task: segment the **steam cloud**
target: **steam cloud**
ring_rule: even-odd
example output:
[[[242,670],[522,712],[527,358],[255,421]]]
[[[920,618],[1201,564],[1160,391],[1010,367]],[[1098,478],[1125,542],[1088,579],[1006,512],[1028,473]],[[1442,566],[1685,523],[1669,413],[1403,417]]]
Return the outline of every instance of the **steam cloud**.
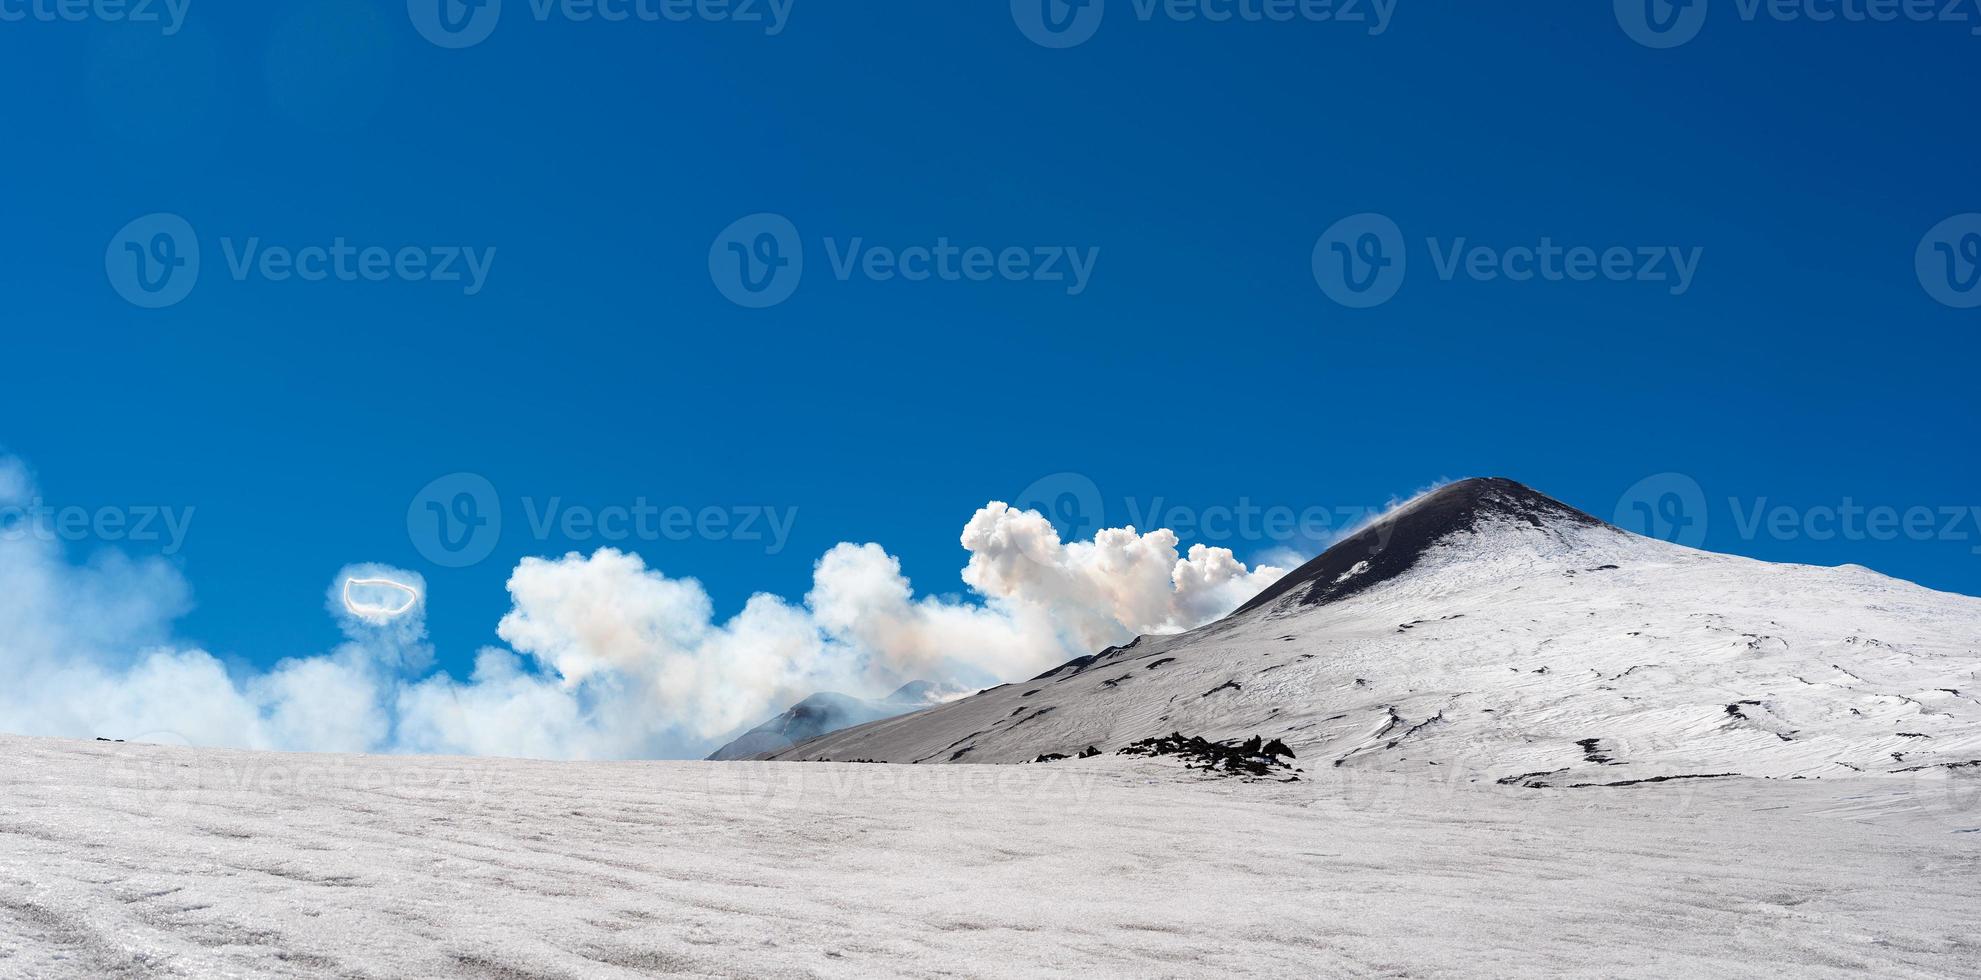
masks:
[[[172,565],[105,553],[72,565],[55,542],[0,532],[0,674],[14,679],[0,691],[0,731],[76,737],[111,735],[234,747],[312,751],[382,751],[595,759],[700,756],[729,736],[819,689],[874,696],[916,679],[977,686],[1019,678],[1140,634],[1191,629],[1230,611],[1285,573],[1270,565],[1249,568],[1226,549],[1192,546],[1184,556],[1169,530],[1104,529],[1090,541],[1063,542],[1043,516],[993,502],[975,513],[962,533],[969,601],[916,594],[897,560],[876,544],[839,544],[820,558],[801,603],[761,593],[724,622],[700,583],[649,569],[638,555],[613,550],[523,560],[507,582],[513,606],[496,628],[507,648],[483,648],[468,679],[427,673],[434,657],[425,630],[426,583],[415,572],[370,565],[347,566],[331,583],[325,604],[346,638],[331,652],[249,670],[172,640],[171,624],[189,605],[190,589]],[[18,461],[0,457],[0,506],[30,497],[33,482]]]

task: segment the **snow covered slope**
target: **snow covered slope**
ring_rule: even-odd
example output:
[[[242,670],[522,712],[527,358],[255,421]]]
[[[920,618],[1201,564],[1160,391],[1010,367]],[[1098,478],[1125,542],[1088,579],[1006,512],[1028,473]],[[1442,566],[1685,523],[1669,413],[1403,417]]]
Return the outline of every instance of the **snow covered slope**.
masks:
[[[1938,778],[1787,782],[1729,779],[1594,790],[1537,790],[1332,768],[1292,784],[1205,779],[1165,761],[1114,757],[1010,767],[725,763],[555,763],[500,760],[301,756],[0,737],[0,978],[394,978],[931,977],[1948,977],[1981,975],[1974,896],[1981,893],[1979,781]]]
[[[918,762],[1021,762],[1043,754],[1115,749],[1136,739],[1176,731],[1219,739],[1259,735],[1287,740],[1307,766],[1424,773],[1438,767],[1473,780],[1562,785],[1732,773],[1778,777],[1981,771],[1981,599],[1936,592],[1862,569],[1783,565],[1702,552],[1632,535],[1509,480],[1468,480],[1424,496],[1328,551],[1225,620],[1181,636],[1150,637],[1070,663],[1033,681],[1004,686],[918,714],[848,729],[779,753],[771,758]]]
[[[813,694],[785,711],[727,743],[706,758],[712,761],[732,761],[781,750],[803,741],[866,722],[895,717],[941,703],[963,693],[929,681],[916,681],[903,686],[885,699],[872,700],[831,692]]]

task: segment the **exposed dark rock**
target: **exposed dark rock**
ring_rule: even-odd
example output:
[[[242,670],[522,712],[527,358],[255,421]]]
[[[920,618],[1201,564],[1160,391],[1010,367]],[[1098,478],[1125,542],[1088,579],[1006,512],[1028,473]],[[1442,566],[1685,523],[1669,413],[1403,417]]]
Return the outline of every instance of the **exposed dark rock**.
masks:
[[[1501,778],[1495,781],[1499,785],[1528,784],[1532,780],[1568,771],[1566,768],[1554,770],[1530,772]]]
[[[1292,758],[1292,752],[1277,740],[1267,746],[1258,735],[1242,742],[1214,742],[1198,736],[1185,737],[1178,732],[1163,737],[1144,739],[1121,749],[1118,754],[1137,756],[1175,756],[1183,759],[1188,769],[1202,769],[1217,775],[1232,776],[1273,777],[1288,775],[1283,781],[1293,781],[1299,777],[1288,774],[1291,766],[1281,758]],[[1272,752],[1275,747],[1282,752]]]
[[[1972,760],[1967,762],[1949,763],[1910,767],[1894,770],[1895,773],[1903,773],[1923,771],[1936,768],[1944,768],[1951,771],[1974,768],[1981,768],[1981,760]],[[1893,753],[1894,758],[1899,758],[1901,754]]]
[[[1073,659],[1059,666],[1032,678],[1034,682],[1051,678],[1062,675],[1070,675],[1076,673],[1090,665],[1099,658],[1101,654],[1094,654]]]
[[[1050,713],[1057,709],[1053,706],[1046,706],[1038,709],[1013,723],[1010,730],[1014,730],[1018,727],[1032,720]]]
[[[1142,641],[1142,636],[1129,643],[1107,648],[1095,654],[1076,658],[1030,679],[1034,682],[1050,678],[1071,676],[1080,673],[1098,661],[1117,657],[1137,647]]]
[[[1623,787],[1683,780],[1727,778],[1739,777],[1739,773],[1719,773],[1715,774],[1694,774],[1661,776],[1605,783],[1585,783],[1571,784],[1567,789],[1586,788]],[[1545,784],[1536,784],[1534,788],[1545,788]]]

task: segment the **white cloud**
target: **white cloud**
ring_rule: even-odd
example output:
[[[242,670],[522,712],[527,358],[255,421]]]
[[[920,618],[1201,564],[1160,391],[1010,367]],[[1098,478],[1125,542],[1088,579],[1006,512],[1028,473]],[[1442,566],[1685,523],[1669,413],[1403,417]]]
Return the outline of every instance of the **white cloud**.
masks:
[[[1075,647],[1096,649],[1143,633],[1184,631],[1220,616],[1276,580],[1286,570],[1272,567],[1247,568],[1227,549],[1193,545],[1187,558],[1178,559],[1176,534],[1164,528],[1140,534],[1133,528],[1101,530],[1092,541],[1062,544],[1052,524],[1038,513],[993,503],[977,512],[964,531],[962,544],[972,555],[963,577],[972,588],[990,598],[1040,610],[1069,631]],[[1224,605],[1224,596],[1241,592],[1244,597]]]
[[[521,562],[508,581],[512,607],[496,628],[509,649],[482,649],[468,679],[423,675],[434,657],[425,632],[426,583],[417,573],[373,565],[348,566],[331,582],[325,604],[346,638],[328,654],[282,661],[262,671],[232,672],[205,651],[171,643],[171,622],[188,608],[190,590],[172,565],[106,554],[81,565],[67,563],[57,542],[0,534],[0,674],[19,680],[0,692],[0,730],[75,737],[158,735],[195,744],[318,751],[397,751],[594,759],[694,755],[819,689],[878,696],[911,679],[977,686],[1019,678],[1144,633],[1181,631],[1217,619],[1283,574],[1277,567],[1248,568],[1225,549],[1194,546],[1182,557],[1170,530],[1105,529],[1089,541],[1063,543],[1043,516],[992,502],[971,518],[962,535],[969,600],[916,594],[895,558],[877,544],[838,544],[816,562],[812,587],[799,603],[757,594],[733,617],[720,621],[701,583],[649,569],[640,556],[609,549]],[[0,502],[29,496],[33,483],[19,463],[0,457]]]

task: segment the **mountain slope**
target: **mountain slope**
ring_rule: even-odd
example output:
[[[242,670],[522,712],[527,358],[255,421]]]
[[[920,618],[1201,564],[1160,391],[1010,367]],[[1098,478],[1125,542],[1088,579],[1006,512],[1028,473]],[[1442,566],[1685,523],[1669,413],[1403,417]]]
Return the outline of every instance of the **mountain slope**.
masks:
[[[870,700],[832,692],[816,693],[728,743],[706,758],[710,761],[733,761],[782,750],[809,739],[871,721],[899,716],[938,704],[959,692],[927,681],[916,681],[905,685],[883,700]]]
[[[1279,737],[1297,749],[1304,765],[1457,774],[1464,778],[1569,785],[1688,775],[1833,776],[1857,773],[1980,773],[1981,714],[1981,600],[1928,590],[1862,569],[1782,565],[1692,550],[1629,534],[1509,480],[1468,480],[1417,499],[1309,563],[1223,621],[1180,636],[1146,637],[1046,674],[909,717],[858,726],[773,755],[781,759],[874,759],[897,762],[1015,762],[1094,746],[1106,750],[1172,730],[1216,738]]]

